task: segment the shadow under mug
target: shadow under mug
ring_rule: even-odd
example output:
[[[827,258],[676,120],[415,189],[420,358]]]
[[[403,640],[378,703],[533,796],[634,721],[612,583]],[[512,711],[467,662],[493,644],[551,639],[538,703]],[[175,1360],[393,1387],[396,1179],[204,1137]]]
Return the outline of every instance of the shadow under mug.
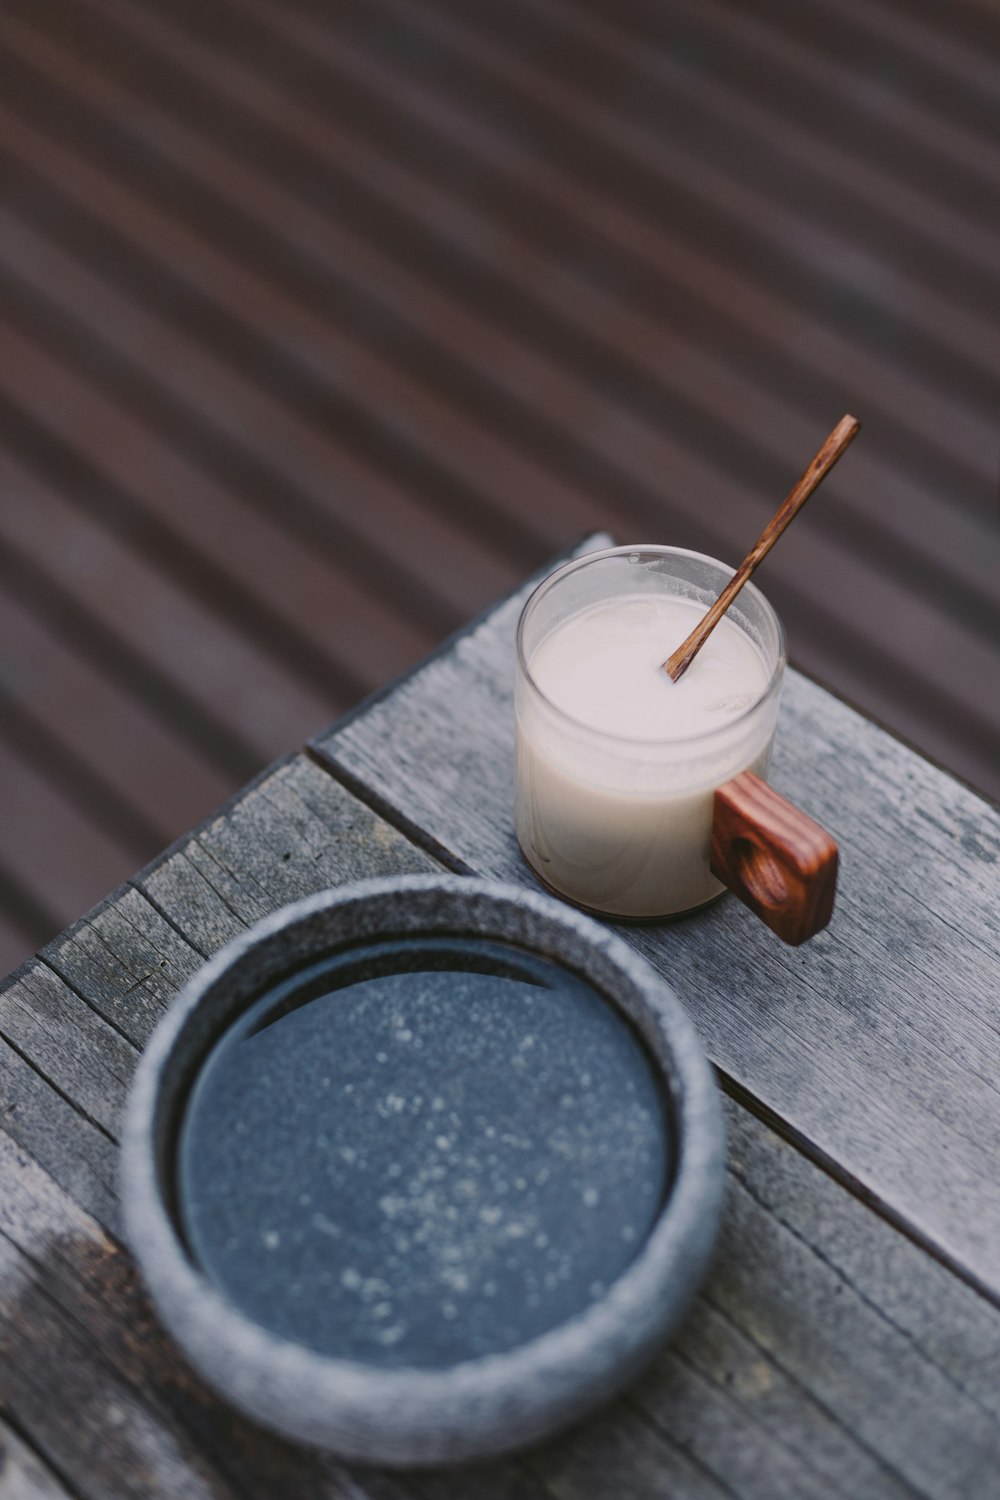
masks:
[[[654,596],[683,597],[708,608],[734,571],[706,555],[667,546],[634,545],[593,552],[560,567],[541,583],[523,608],[517,631],[515,821],[520,848],[535,875],[554,892],[593,912],[631,920],[652,920],[681,915],[711,903],[728,888],[786,942],[797,946],[825,926],[832,913],[838,865],[837,845],[820,826],[766,784],[786,657],[784,633],[777,615],[760,590],[747,583],[726,616],[750,638],[766,670],[766,685],[757,699],[709,732],[662,740],[630,738],[586,724],[563,711],[541,690],[530,669],[540,643],[564,622],[599,603]]]

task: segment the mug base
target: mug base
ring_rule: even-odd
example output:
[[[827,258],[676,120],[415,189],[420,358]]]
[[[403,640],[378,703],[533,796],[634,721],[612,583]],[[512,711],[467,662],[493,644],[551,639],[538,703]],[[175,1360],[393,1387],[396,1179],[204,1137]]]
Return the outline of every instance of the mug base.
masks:
[[[729,894],[725,887],[704,901],[684,909],[667,913],[647,915],[631,915],[589,905],[569,896],[545,879],[528,858],[519,844],[519,852],[523,862],[535,880],[547,891],[558,899],[596,918],[638,926],[659,924],[680,920],[712,906],[722,897]]]

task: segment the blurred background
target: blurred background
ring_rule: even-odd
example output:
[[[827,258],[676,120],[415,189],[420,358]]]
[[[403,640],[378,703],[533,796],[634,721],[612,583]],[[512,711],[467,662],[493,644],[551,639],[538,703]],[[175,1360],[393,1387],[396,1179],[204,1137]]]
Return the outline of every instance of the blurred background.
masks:
[[[590,528],[704,550],[736,563],[834,422],[848,409],[863,419],[863,435],[763,568],[760,582],[785,618],[794,662],[988,794],[1000,794],[998,384],[1000,354],[1000,7],[983,0],[370,0],[3,0],[0,32],[0,973],[14,965],[275,757],[290,750]]]

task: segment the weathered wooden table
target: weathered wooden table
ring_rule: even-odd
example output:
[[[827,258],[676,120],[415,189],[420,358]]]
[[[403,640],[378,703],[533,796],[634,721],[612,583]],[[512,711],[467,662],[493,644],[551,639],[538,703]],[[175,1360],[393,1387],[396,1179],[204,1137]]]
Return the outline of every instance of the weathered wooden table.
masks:
[[[117,1234],[116,1135],[125,1089],[139,1050],[181,983],[221,943],[283,901],[371,873],[448,868],[526,881],[510,822],[512,631],[524,592],[506,601],[405,680],[269,771],[15,974],[0,998],[0,1498],[16,1497],[406,1497],[652,1497],[1000,1496],[1000,818],[985,802],[804,677],[789,674],[773,779],[835,832],[843,851],[842,892],[832,927],[800,951],[785,949],[732,899],[682,923],[625,931],[679,989],[720,1072],[730,1135],[728,1199],[716,1267],[682,1335],[625,1397],[566,1437],[516,1459],[456,1474],[376,1475],[288,1446],[233,1415],[192,1376],[159,1327]]]

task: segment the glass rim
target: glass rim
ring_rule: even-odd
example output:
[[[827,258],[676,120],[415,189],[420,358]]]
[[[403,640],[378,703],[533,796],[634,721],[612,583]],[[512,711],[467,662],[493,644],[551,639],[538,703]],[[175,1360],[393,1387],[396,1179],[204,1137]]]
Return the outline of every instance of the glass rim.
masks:
[[[736,570],[719,559],[691,549],[652,543],[636,543],[597,550],[571,559],[548,574],[536,585],[520,612],[515,636],[517,665],[523,680],[544,704],[561,719],[588,734],[614,743],[652,747],[665,747],[721,738],[748,719],[772,697],[780,685],[787,660],[786,634],[779,615],[762,591],[751,580],[744,584],[741,593],[749,592],[756,598],[774,624],[778,646],[775,662],[764,688],[752,703],[724,723],[714,728],[669,737],[624,735],[598,728],[565,710],[543,691],[531,672],[524,646],[525,626],[530,614],[546,594],[568,576],[595,562],[637,553],[652,553],[662,557],[684,557],[711,564],[731,579]]]

